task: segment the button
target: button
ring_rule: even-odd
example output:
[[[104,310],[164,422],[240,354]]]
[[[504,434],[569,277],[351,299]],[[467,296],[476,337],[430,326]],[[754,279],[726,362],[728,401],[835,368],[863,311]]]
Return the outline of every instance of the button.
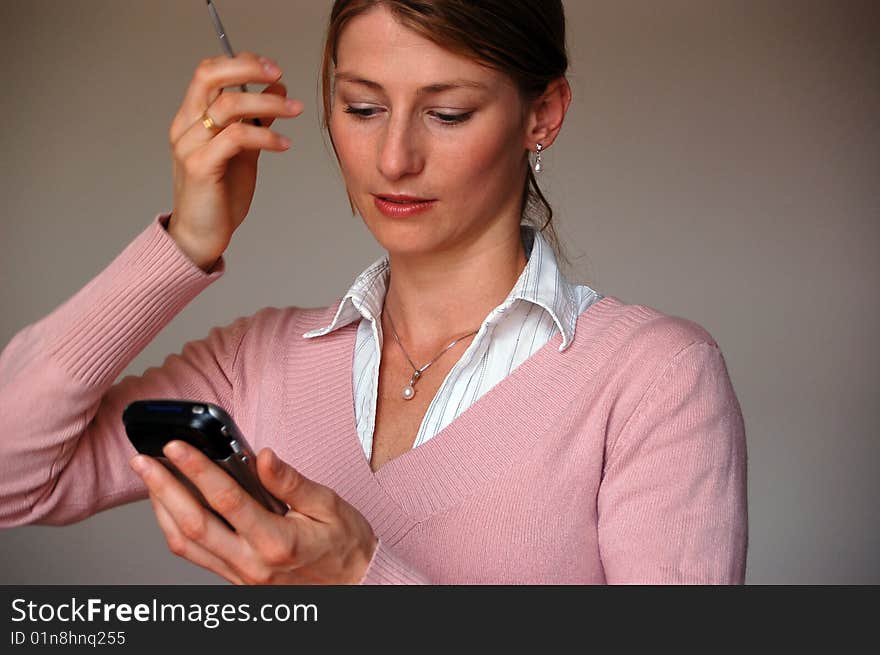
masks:
[[[197,405],[192,407],[192,413],[195,414],[200,414],[204,413],[205,409],[203,406]]]

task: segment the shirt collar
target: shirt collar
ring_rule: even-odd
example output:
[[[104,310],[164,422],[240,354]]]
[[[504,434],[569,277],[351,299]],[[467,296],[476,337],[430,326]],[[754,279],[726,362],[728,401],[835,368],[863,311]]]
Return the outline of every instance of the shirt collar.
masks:
[[[520,225],[520,234],[528,262],[505,300],[486,317],[483,324],[491,326],[498,323],[512,306],[519,301],[528,301],[540,307],[550,315],[562,334],[562,342],[558,350],[563,351],[569,346],[574,336],[578,312],[578,307],[576,286],[567,280],[560,271],[553,251],[540,232],[528,225]],[[312,338],[327,334],[362,318],[376,322],[381,314],[388,282],[390,265],[387,254],[373,263],[359,275],[339,303],[331,323],[304,333],[303,338]]]

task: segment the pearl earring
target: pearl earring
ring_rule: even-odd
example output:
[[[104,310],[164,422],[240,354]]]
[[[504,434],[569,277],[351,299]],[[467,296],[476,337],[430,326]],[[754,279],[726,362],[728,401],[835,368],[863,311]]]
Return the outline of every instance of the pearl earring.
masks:
[[[535,162],[534,169],[535,173],[540,173],[542,169],[541,160],[541,154],[543,147],[542,143],[537,143],[536,147],[536,151],[537,157]]]

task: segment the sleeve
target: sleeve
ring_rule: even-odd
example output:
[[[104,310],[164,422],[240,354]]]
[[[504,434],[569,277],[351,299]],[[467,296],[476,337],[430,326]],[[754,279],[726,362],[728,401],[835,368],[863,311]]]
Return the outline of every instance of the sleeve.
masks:
[[[105,269],[54,312],[17,333],[0,354],[0,415],[4,424],[0,439],[0,528],[31,524],[61,525],[76,522],[104,509],[147,497],[146,487],[127,464],[135,452],[125,433],[120,414],[130,401],[149,398],[196,398],[231,409],[231,366],[247,322],[243,318],[224,328],[214,328],[206,339],[187,343],[181,354],[169,356],[161,366],[148,369],[142,376],[128,376],[112,384],[128,364],[183,307],[225,271],[222,258],[208,274],[193,264],[163,228],[169,214],[160,215]]]
[[[406,562],[396,555],[380,538],[364,576],[360,583],[362,585],[428,585],[432,583],[425,575],[409,566]]]
[[[717,343],[697,342],[682,349],[651,384],[608,452],[598,496],[600,553],[608,584],[740,584],[744,583],[747,540],[746,440],[742,413]]]

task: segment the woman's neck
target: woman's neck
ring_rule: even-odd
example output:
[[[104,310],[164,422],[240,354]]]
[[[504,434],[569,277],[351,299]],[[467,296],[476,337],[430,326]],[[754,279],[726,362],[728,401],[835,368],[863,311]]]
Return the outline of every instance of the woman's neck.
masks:
[[[453,339],[478,329],[488,313],[502,302],[513,287],[527,262],[520,236],[519,225],[501,235],[481,240],[486,242],[478,245],[472,245],[466,253],[437,255],[430,257],[397,257],[390,255],[390,278],[384,306],[391,313],[397,333],[412,355],[422,351],[433,352],[447,344]]]

